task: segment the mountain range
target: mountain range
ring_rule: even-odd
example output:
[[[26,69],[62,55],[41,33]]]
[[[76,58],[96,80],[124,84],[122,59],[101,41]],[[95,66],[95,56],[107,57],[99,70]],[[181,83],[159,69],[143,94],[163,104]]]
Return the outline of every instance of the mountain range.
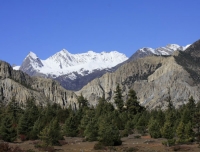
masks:
[[[23,71],[31,76],[40,76],[54,79],[60,82],[63,87],[69,90],[78,91],[89,82],[96,78],[100,77],[107,72],[114,72],[116,69],[127,61],[134,60],[147,56],[154,55],[171,55],[175,51],[179,50],[180,51],[184,51],[189,45],[185,47],[180,46],[176,44],[170,44],[166,46],[154,49],[146,47],[140,49],[133,54],[129,59],[123,54],[116,51],[96,53],[92,51],[89,51],[85,53],[79,54],[72,54],[68,52],[68,51],[64,49],[50,57],[45,60],[40,59],[35,53],[31,52],[27,55],[23,62],[21,66],[15,66],[14,69]]]
[[[96,69],[88,70],[88,74],[81,73],[82,71],[76,71],[78,75],[82,75],[82,78],[86,79],[88,75],[92,75],[93,79],[92,81],[88,80],[88,83],[79,90],[74,92],[65,89],[55,80],[48,78],[48,76],[39,71],[37,76],[30,76],[21,70],[26,68],[31,73],[36,73],[33,68],[39,69],[45,66],[44,60],[39,59],[34,53],[30,53],[25,59],[19,70],[15,70],[7,63],[3,61],[0,61],[0,82],[1,86],[0,91],[0,100],[5,103],[9,101],[14,97],[21,103],[25,102],[28,98],[33,97],[35,98],[37,103],[43,105],[56,102],[65,107],[70,105],[75,109],[77,106],[77,96],[82,95],[88,99],[90,105],[97,105],[98,99],[104,95],[107,101],[114,103],[114,98],[116,86],[119,84],[122,90],[124,101],[128,100],[127,99],[129,89],[135,89],[139,103],[149,109],[152,109],[160,107],[165,109],[167,105],[167,100],[170,94],[173,104],[177,108],[188,102],[188,99],[191,95],[196,101],[199,101],[200,96],[199,92],[200,88],[200,39],[194,43],[185,47],[183,47],[176,45],[168,45],[159,49],[143,48],[136,51],[127,61],[127,57],[117,52],[112,52],[115,54],[120,54],[120,57],[124,56],[124,61],[120,60],[119,64],[110,66],[105,69],[101,66],[100,70],[106,72],[103,74],[94,74]],[[69,68],[74,66],[66,63],[70,63],[79,64],[74,61],[65,63],[63,58],[62,66],[64,65]],[[57,57],[69,53],[65,51],[56,53]],[[58,65],[57,58],[49,57]],[[64,76],[56,75],[54,79]],[[81,78],[73,79],[81,81]],[[111,59],[111,57],[107,57],[107,59]],[[88,64],[84,61],[79,61]],[[88,53],[95,54],[94,52]]]

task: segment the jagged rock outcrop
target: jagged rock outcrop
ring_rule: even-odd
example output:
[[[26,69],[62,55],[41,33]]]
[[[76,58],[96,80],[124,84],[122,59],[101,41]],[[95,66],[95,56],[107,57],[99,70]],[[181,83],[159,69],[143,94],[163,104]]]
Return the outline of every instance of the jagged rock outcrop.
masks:
[[[151,56],[126,63],[113,73],[107,73],[101,77],[92,81],[82,88],[80,91],[76,92],[78,95],[81,93],[88,99],[91,104],[95,105],[97,102],[99,97],[103,96],[104,93],[106,98],[109,102],[114,102],[113,98],[115,89],[117,84],[119,83],[122,89],[124,100],[126,100],[129,89],[132,88],[136,91],[138,98],[139,102],[146,107],[150,109],[160,106],[164,109],[166,108],[168,95],[168,89],[170,89],[170,94],[173,101],[174,106],[178,107],[183,104],[188,102],[188,98],[192,95],[197,102],[200,98],[199,90],[200,90],[199,84],[196,79],[195,80],[193,74],[195,71],[196,77],[200,72],[200,64],[197,64],[200,60],[197,56],[198,53],[200,53],[200,48],[198,52],[199,45],[200,46],[199,42],[196,42],[188,48],[187,48],[186,52],[177,52],[171,56]],[[195,55],[195,64],[193,60],[192,60]],[[181,63],[187,64],[185,66]],[[192,62],[192,65],[188,64]],[[189,70],[192,69],[192,72]],[[191,54],[190,56],[187,54]]]
[[[7,63],[2,61],[0,61],[0,100],[4,102],[9,102],[14,97],[19,103],[23,103],[27,101],[28,98],[33,97],[35,98],[37,104],[47,105],[45,104],[50,103],[51,103],[55,102],[59,104],[64,107],[66,107],[70,105],[75,108],[75,107],[77,103],[76,95],[74,92],[66,90],[62,87],[61,87],[59,83],[53,80],[45,78],[35,77],[31,77],[21,71],[13,70],[11,66]]]

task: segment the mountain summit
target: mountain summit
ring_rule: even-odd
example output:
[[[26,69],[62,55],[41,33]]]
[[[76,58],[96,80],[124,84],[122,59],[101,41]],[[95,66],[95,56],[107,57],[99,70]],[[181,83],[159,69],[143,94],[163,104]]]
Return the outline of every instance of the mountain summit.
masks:
[[[155,49],[154,49],[150,47],[144,47],[142,48],[137,50],[129,59],[129,61],[135,60],[136,59],[141,58],[152,55],[171,55],[176,51],[184,51],[191,45],[181,46],[177,44],[169,44],[164,47],[159,47]]]
[[[27,55],[22,64],[20,68],[21,71],[23,71],[32,76],[34,75],[39,76],[37,75],[53,78],[55,78],[62,75],[66,75],[66,73],[71,80],[76,79],[77,76],[74,73],[74,72],[78,74],[83,76],[91,73],[95,70],[101,70],[109,68],[111,68],[124,61],[128,59],[125,55],[116,51],[112,51],[108,53],[106,52],[96,53],[92,51],[89,51],[85,53],[77,54],[72,54],[66,50],[64,49],[50,57],[45,60],[41,60],[35,53],[31,52]]]

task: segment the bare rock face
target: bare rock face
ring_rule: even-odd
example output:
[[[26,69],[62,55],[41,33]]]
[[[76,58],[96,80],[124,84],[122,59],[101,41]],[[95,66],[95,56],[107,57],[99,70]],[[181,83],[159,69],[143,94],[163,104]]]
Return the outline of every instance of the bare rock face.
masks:
[[[70,105],[74,108],[76,107],[77,103],[77,97],[75,93],[71,91],[66,90],[62,87],[61,87],[59,83],[53,80],[44,78],[36,77],[31,77],[21,71],[17,71],[12,69],[12,68],[8,63],[1,61],[0,62],[0,100],[4,102],[10,102],[13,97],[20,103],[24,103],[26,102],[28,98],[33,97],[35,98],[37,104],[45,105],[48,103],[54,103],[54,102],[59,104],[63,107],[67,107]]]
[[[136,91],[139,102],[144,106],[151,109],[161,106],[165,110],[167,103],[166,101],[168,96],[168,89],[170,89],[170,94],[174,105],[177,109],[181,105],[188,102],[188,98],[192,95],[197,102],[200,96],[199,93],[199,85],[196,85],[195,81],[191,78],[190,74],[185,68],[178,64],[174,56],[162,57],[164,56],[151,56],[145,58],[139,59],[135,61],[130,62],[123,65],[117,70],[113,73],[108,73],[97,79],[96,79],[89,83],[79,91],[75,93],[79,94],[82,93],[84,97],[86,97],[93,105],[97,104],[98,98],[105,94],[106,99],[111,102],[114,102],[114,92],[116,88],[117,84],[120,84],[125,101],[126,101],[128,92],[131,88]],[[178,51],[175,56],[179,56]]]

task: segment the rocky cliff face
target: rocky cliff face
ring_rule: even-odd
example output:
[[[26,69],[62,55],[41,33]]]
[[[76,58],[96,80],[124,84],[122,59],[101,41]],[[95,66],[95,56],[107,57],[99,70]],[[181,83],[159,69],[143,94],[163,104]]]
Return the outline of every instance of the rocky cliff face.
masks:
[[[63,87],[61,87],[59,83],[53,80],[44,78],[35,77],[31,77],[21,71],[17,71],[12,69],[12,68],[8,63],[1,61],[0,62],[0,100],[4,102],[9,102],[14,97],[18,102],[22,103],[26,102],[27,98],[34,97],[36,100],[37,104],[41,104],[44,105],[48,103],[52,103],[55,102],[59,104],[64,107],[66,107],[70,105],[71,104],[74,109],[77,103],[76,96],[72,91],[65,90]]]
[[[174,55],[166,57],[162,56],[151,56],[133,61],[131,61],[123,65],[117,70],[113,73],[107,73],[101,77],[94,80],[89,83],[79,91],[75,93],[79,94],[82,93],[90,102],[91,104],[95,105],[100,97],[104,94],[108,101],[113,102],[114,92],[118,83],[119,83],[122,89],[124,100],[126,100],[129,89],[133,88],[136,92],[138,97],[139,102],[146,107],[150,109],[160,106],[165,109],[167,103],[166,101],[168,96],[168,89],[170,89],[170,94],[173,101],[174,106],[178,107],[184,103],[188,102],[188,97],[193,96],[196,101],[199,101],[200,94],[199,93],[199,85],[192,75],[194,71],[197,76],[200,71],[200,64],[191,64],[196,66],[189,67],[189,61],[193,61],[192,56],[188,57],[187,55],[189,51],[191,55],[192,54],[197,54],[200,50],[194,49],[193,50],[195,53],[190,52],[191,48],[198,48],[199,43],[196,42],[195,46],[191,45],[185,52],[176,52]],[[183,63],[186,64],[184,61],[186,58],[188,62],[187,66],[182,66],[184,65],[177,61],[183,61]],[[184,55],[185,58],[183,58],[183,53]],[[192,69],[192,73],[190,70]]]

